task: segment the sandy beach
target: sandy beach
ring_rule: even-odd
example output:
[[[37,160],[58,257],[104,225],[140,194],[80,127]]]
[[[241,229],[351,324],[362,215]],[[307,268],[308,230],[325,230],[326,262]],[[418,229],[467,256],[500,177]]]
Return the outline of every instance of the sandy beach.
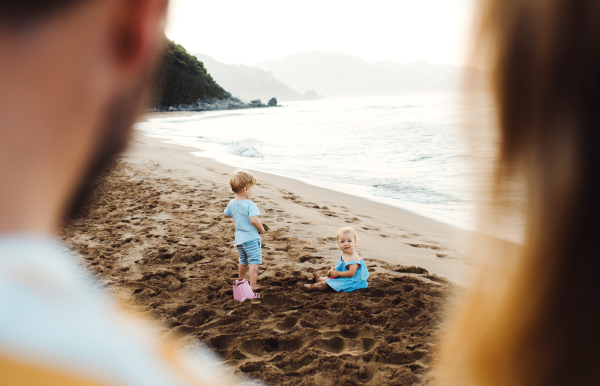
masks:
[[[341,384],[403,385],[427,383],[432,354],[436,344],[435,334],[443,317],[445,299],[465,285],[473,268],[464,252],[469,233],[398,208],[274,175],[256,172],[259,183],[254,201],[262,212],[261,220],[271,228],[263,237],[263,264],[259,271],[259,283],[266,286],[260,300],[240,303],[233,301],[231,283],[237,276],[237,251],[233,244],[234,222],[223,217],[223,210],[232,196],[228,183],[231,167],[188,153],[197,150],[163,143],[136,130],[129,149],[98,182],[98,188],[81,217],[63,229],[62,238],[77,252],[101,285],[118,295],[128,307],[157,321],[154,334],[177,341],[183,348],[206,344],[230,365],[236,376],[259,379],[268,384],[336,385]],[[343,226],[354,226],[359,236],[357,250],[367,264],[371,275],[368,289],[347,293],[304,293],[295,287],[298,282],[312,282],[312,271],[324,275],[340,255],[335,240],[336,230]]]

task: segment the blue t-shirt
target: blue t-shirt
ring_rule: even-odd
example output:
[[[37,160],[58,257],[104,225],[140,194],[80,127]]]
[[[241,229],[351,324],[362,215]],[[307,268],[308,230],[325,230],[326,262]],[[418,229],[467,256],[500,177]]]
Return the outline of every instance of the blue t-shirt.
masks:
[[[235,238],[235,246],[240,245],[246,242],[250,241],[261,238],[257,230],[251,222],[250,217],[261,215],[256,205],[250,200],[237,200],[233,199],[229,203],[224,211],[225,216],[231,216],[234,220],[236,225]]]

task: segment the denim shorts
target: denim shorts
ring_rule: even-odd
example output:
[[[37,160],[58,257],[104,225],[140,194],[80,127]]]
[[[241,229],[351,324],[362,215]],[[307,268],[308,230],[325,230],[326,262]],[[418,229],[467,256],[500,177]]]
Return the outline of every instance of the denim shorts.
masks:
[[[262,264],[262,260],[261,239],[256,239],[244,243],[240,245],[237,245],[239,256],[239,263],[243,265],[256,264]]]

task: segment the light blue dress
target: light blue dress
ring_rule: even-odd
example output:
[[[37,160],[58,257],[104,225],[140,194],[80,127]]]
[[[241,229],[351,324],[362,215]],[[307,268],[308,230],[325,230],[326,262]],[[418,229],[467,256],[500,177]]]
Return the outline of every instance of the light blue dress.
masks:
[[[359,264],[359,267],[353,277],[338,277],[334,279],[327,279],[326,281],[328,285],[336,291],[350,292],[359,289],[368,287],[367,279],[370,275],[363,259],[357,260],[352,260],[348,262],[344,262],[342,259],[343,254],[342,252],[336,266],[335,270],[342,272],[350,270],[346,266],[353,264]]]

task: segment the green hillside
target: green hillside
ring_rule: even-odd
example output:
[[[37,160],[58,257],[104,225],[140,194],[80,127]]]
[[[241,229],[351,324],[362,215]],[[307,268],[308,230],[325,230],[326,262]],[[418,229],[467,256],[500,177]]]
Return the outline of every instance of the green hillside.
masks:
[[[166,39],[161,57],[159,61],[156,81],[153,92],[153,99],[156,107],[167,107],[182,104],[194,104],[198,99],[207,98],[214,98],[223,99],[227,97],[226,93],[212,78],[207,72],[202,62],[198,61],[196,57],[189,54],[184,47],[168,39]]]

